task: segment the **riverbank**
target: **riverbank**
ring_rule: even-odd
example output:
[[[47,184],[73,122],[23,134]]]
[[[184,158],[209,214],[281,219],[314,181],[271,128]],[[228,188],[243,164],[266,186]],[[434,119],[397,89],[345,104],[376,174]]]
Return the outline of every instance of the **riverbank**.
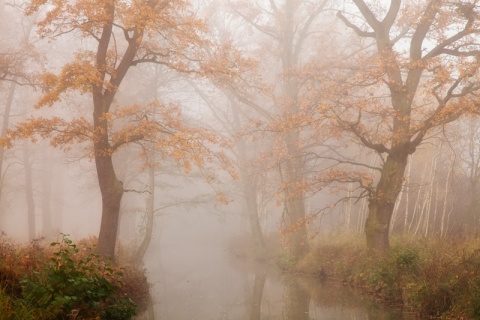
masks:
[[[0,313],[4,319],[40,320],[47,319],[131,319],[148,299],[148,292],[149,286],[143,270],[128,264],[102,258],[95,254],[91,241],[82,241],[77,245],[65,236],[57,242],[49,243],[37,240],[25,245],[16,244],[3,235],[0,238]]]
[[[268,258],[285,272],[330,279],[340,283],[358,288],[385,304],[401,307],[406,311],[418,314],[420,318],[480,319],[480,239],[433,239],[405,237],[392,237],[390,251],[383,256],[372,256],[367,253],[364,237],[341,234],[333,234],[310,243],[310,252],[302,259],[295,261],[285,248],[272,238],[268,242],[275,253]],[[232,249],[237,256],[248,257],[253,250],[249,249],[241,248],[241,241],[236,240],[236,246]]]
[[[293,261],[287,252],[280,250],[275,257],[276,264],[285,271],[304,274],[312,276],[330,278],[348,285],[359,287],[383,302],[392,305],[402,306],[406,310],[418,313],[422,318],[433,317],[463,319],[480,319],[480,239],[474,239],[433,239],[398,237],[392,238],[390,251],[382,256],[372,256],[368,254],[362,237],[339,235],[332,235],[311,245],[311,251],[300,261]]]

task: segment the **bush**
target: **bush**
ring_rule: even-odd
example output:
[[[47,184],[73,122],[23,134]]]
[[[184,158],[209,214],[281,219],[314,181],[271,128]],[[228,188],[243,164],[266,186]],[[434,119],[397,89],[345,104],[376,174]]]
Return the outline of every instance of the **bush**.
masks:
[[[41,308],[61,319],[70,316],[86,318],[98,317],[108,319],[130,319],[135,313],[135,304],[121,291],[123,272],[114,270],[111,266],[111,262],[103,259],[91,252],[82,257],[79,253],[79,248],[69,239],[64,236],[61,243],[55,242],[50,245],[58,249],[44,266],[43,270],[34,272],[21,281],[22,290],[25,301],[34,308]]]

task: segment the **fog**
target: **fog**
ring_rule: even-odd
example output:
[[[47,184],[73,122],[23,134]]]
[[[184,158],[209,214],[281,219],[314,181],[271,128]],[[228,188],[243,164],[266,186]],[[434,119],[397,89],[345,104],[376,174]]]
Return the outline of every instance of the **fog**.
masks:
[[[122,257],[145,269],[151,285],[151,308],[140,317],[158,319],[323,319],[388,316],[404,320],[405,315],[369,302],[361,306],[362,296],[353,290],[282,274],[274,263],[281,251],[295,262],[313,253],[316,245],[344,235],[357,236],[370,251],[388,253],[391,237],[456,238],[478,236],[480,159],[478,110],[479,76],[479,9],[476,1],[456,1],[440,4],[440,11],[418,1],[310,1],[296,0],[242,1],[203,0],[193,1],[97,1],[30,1],[0,0],[0,108],[3,118],[0,145],[0,231],[22,244],[37,239],[56,242],[63,233],[75,241],[94,238],[100,255]],[[329,291],[338,293],[335,301],[327,299]]]

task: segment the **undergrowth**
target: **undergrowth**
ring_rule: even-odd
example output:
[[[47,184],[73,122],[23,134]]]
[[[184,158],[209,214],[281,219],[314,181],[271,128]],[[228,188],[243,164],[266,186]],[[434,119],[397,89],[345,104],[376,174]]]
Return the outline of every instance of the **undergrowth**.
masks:
[[[474,239],[453,241],[445,239],[432,239],[400,237],[393,239],[388,254],[372,256],[368,254],[362,238],[351,236],[338,236],[318,241],[304,258],[298,261],[289,258],[288,253],[280,251],[275,262],[285,271],[332,278],[350,285],[363,288],[367,292],[388,304],[403,305],[405,309],[416,312],[423,318],[431,317],[445,318],[480,319],[480,240]]]
[[[112,260],[101,257],[95,253],[92,244],[76,245],[65,234],[61,241],[52,243],[48,246],[37,240],[32,242],[27,246],[15,245],[4,236],[0,237],[0,311],[1,319],[108,319],[116,320],[130,319],[136,314],[136,303],[147,300],[148,292],[148,285],[143,270],[128,266],[119,266]]]

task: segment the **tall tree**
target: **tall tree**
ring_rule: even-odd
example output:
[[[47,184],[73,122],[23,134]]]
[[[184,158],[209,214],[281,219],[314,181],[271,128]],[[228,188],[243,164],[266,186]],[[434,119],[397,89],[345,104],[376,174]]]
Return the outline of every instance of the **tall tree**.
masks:
[[[330,69],[327,78],[322,79],[323,83],[333,80],[330,89],[332,106],[330,116],[333,122],[356,141],[377,153],[382,159],[378,181],[371,180],[363,185],[368,193],[369,213],[365,226],[367,246],[373,251],[384,252],[389,248],[389,228],[396,200],[401,190],[408,156],[412,154],[434,128],[455,120],[462,115],[471,111],[475,103],[475,95],[480,89],[478,81],[480,42],[478,38],[479,28],[477,1],[449,1],[435,0],[425,1],[391,0],[388,5],[380,1],[353,0],[353,5],[345,7],[345,11],[340,11],[337,16],[359,37],[363,38],[367,47],[352,54],[341,62],[337,74]],[[348,66],[350,62],[355,66]]]
[[[122,182],[118,179],[112,159],[114,152],[129,143],[148,140],[156,142],[158,148],[174,159],[187,170],[193,165],[201,166],[217,159],[225,159],[221,153],[210,153],[206,145],[220,142],[218,137],[204,129],[187,127],[182,121],[181,113],[178,107],[155,102],[146,107],[137,105],[121,107],[117,105],[115,98],[130,68],[143,63],[158,63],[176,71],[204,76],[221,75],[223,81],[229,82],[241,68],[228,60],[231,56],[228,52],[220,50],[205,38],[206,26],[195,14],[188,1],[146,0],[131,1],[93,0],[79,0],[70,2],[39,0],[32,0],[27,13],[32,14],[43,8],[46,12],[38,26],[38,31],[41,36],[52,38],[72,33],[78,38],[92,40],[83,43],[94,43],[91,50],[79,50],[73,61],[63,66],[59,75],[44,74],[44,85],[47,91],[36,107],[50,106],[61,99],[62,94],[71,90],[92,96],[93,117],[91,122],[84,117],[64,119],[58,117],[48,118],[33,118],[17,127],[12,133],[12,137],[39,135],[50,139],[54,146],[65,146],[75,142],[92,142],[91,154],[95,161],[97,176],[102,197],[102,216],[97,250],[100,254],[113,256],[114,252],[118,226],[120,205],[124,191]],[[205,47],[209,45],[211,60],[207,61]],[[157,116],[155,121],[151,117],[154,109]]]
[[[251,98],[232,90],[238,100],[257,111],[264,123],[262,127],[265,131],[275,133],[276,142],[269,157],[276,164],[275,168],[279,173],[280,179],[278,195],[281,195],[286,219],[286,230],[289,248],[295,257],[300,257],[308,251],[306,199],[305,187],[309,172],[308,163],[311,159],[307,155],[312,147],[321,144],[321,138],[313,139],[311,124],[317,120],[313,106],[304,99],[305,88],[302,82],[301,67],[308,59],[308,50],[311,49],[312,35],[315,31],[321,16],[325,11],[328,1],[315,2],[291,0],[277,1],[273,0],[268,2],[247,3],[239,1],[232,6],[237,15],[247,22],[251,29],[258,32],[262,43],[259,50],[262,55],[268,54],[273,59],[261,59],[262,66],[265,71],[262,75],[267,88],[259,98]]]

